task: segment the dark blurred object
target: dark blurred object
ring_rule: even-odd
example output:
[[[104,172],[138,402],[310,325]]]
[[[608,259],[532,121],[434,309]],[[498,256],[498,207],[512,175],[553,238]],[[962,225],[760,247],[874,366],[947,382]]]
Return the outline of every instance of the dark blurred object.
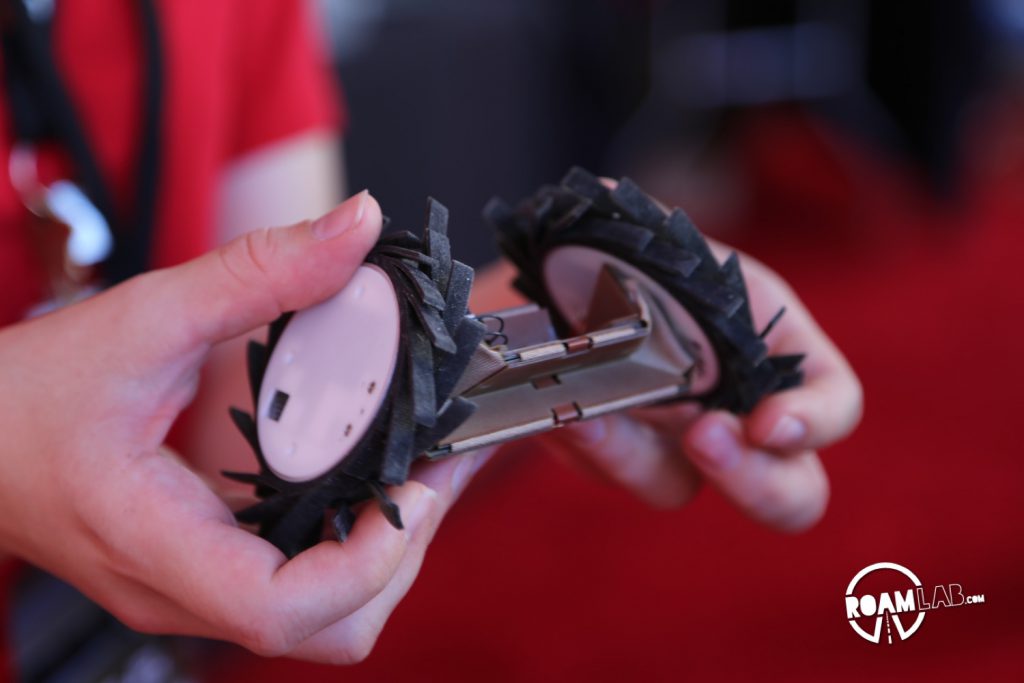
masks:
[[[186,683],[197,679],[195,675],[202,654],[210,654],[217,646],[194,639],[162,638],[141,634],[131,630],[68,584],[40,571],[27,569],[12,594],[9,630],[13,668],[19,681],[29,683]]]
[[[492,236],[479,219],[483,205],[492,195],[525,196],[541,181],[560,177],[565,168],[577,163],[606,174],[616,171],[605,166],[605,148],[648,91],[648,37],[650,11],[645,2],[588,1],[548,2],[544,0],[491,1],[443,0],[431,3],[371,0],[321,3],[335,29],[333,41],[353,121],[345,142],[351,190],[370,186],[398,227],[420,226],[424,195],[434,195],[450,207],[458,237],[455,256],[476,265],[497,255]]]
[[[747,0],[686,2],[443,0],[428,5],[410,0],[348,0],[321,3],[330,25],[339,70],[353,114],[346,147],[352,190],[371,186],[399,227],[419,224],[423,195],[435,195],[451,207],[460,257],[476,265],[497,255],[490,236],[478,220],[479,209],[491,195],[518,196],[574,163],[611,175],[643,173],[652,161],[690,171],[684,184],[699,201],[742,202],[710,168],[747,122],[781,105],[823,118],[866,145],[881,149],[913,169],[935,196],[956,196],[965,114],[1007,56],[997,48],[1020,40],[1013,0],[889,3],[878,0],[847,0],[829,3]]]
[[[924,169],[933,189],[944,194],[954,191],[960,167],[963,124],[967,108],[986,84],[986,76],[991,67],[985,50],[986,36],[981,14],[982,3],[960,0],[923,4],[876,1],[868,3],[867,83],[880,99],[894,122],[901,139],[899,147]]]
[[[732,0],[728,2],[660,3],[654,16],[653,59],[654,87],[643,113],[615,148],[624,157],[673,138],[702,153],[731,137],[737,123],[757,114],[766,105],[799,105],[832,121],[860,140],[882,148],[914,165],[936,195],[954,194],[960,165],[964,113],[987,84],[994,65],[987,49],[995,27],[986,18],[987,4],[958,0],[940,3],[895,3],[871,0],[819,3],[784,1]]]

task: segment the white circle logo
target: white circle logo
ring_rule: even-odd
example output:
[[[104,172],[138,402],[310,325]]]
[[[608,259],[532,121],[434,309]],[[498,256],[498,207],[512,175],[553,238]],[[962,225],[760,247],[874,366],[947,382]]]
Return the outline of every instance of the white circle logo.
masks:
[[[924,620],[925,612],[920,609],[919,598],[922,583],[912,571],[896,563],[880,562],[864,568],[854,576],[847,587],[845,602],[847,618],[854,631],[867,641],[878,644],[882,641],[884,621],[886,642],[893,645],[893,630],[900,641],[905,640],[917,632]],[[894,571],[906,581],[894,576],[896,582],[904,584],[895,590],[873,593],[856,590],[862,581],[872,575],[883,576]],[[912,617],[913,621],[908,628],[904,628],[904,621],[909,621]],[[870,630],[863,628],[866,623]]]

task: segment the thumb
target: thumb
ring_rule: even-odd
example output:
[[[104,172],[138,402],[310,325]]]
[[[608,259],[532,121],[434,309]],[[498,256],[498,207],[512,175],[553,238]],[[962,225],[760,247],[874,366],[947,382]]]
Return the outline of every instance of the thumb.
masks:
[[[275,319],[283,312],[305,308],[324,300],[344,287],[375,243],[382,227],[381,207],[367,191],[362,191],[315,221],[306,221],[287,227],[262,229],[247,234],[188,263],[138,278],[154,315],[159,317],[152,328],[165,331],[163,350],[177,353],[214,344],[237,336]],[[170,329],[160,321],[172,322],[174,329]]]

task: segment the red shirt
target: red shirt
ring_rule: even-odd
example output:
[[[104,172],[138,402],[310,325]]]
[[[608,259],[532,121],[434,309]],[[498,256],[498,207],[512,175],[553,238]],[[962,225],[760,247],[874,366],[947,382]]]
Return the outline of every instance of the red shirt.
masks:
[[[175,0],[158,4],[165,68],[162,151],[153,258],[154,267],[176,264],[204,252],[214,244],[213,224],[220,175],[229,161],[254,148],[308,129],[338,125],[339,109],[327,62],[313,39],[312,20],[305,12],[308,3],[277,0]],[[117,202],[130,205],[137,155],[144,62],[137,8],[134,0],[59,0],[54,20],[53,37],[57,63],[98,161]],[[16,321],[43,295],[41,278],[28,237],[28,217],[6,171],[12,140],[9,112],[0,105],[0,292],[0,326]],[[62,154],[54,151],[39,160],[47,168],[62,166]]]
[[[327,60],[314,39],[311,18],[304,13],[308,3],[285,0],[171,0],[158,3],[165,72],[161,176],[152,259],[155,267],[172,265],[199,255],[215,244],[214,221],[220,176],[231,160],[260,146],[310,129],[339,126],[342,114]],[[53,41],[57,63],[105,177],[120,204],[131,202],[140,125],[143,55],[135,0],[59,0],[54,20]],[[0,105],[0,326],[18,321],[43,295],[43,283],[29,239],[28,216],[6,170],[13,138],[8,110]],[[13,569],[0,557],[0,682],[9,675],[5,639],[7,574]],[[67,166],[60,150],[40,150],[41,173]]]

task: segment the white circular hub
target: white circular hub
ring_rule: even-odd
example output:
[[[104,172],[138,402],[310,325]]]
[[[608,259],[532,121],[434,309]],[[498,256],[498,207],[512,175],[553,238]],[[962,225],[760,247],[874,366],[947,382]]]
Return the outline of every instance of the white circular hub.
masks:
[[[558,310],[577,333],[583,332],[585,320],[602,270],[606,264],[638,283],[646,295],[656,300],[658,306],[652,306],[653,325],[667,324],[658,309],[665,312],[671,319],[670,323],[691,341],[698,351],[698,362],[691,377],[690,393],[700,395],[714,388],[718,382],[719,372],[717,356],[704,331],[692,316],[667,290],[648,275],[633,265],[595,248],[574,245],[558,247],[549,253],[544,262],[544,276],[549,294]],[[681,355],[678,361],[683,365],[689,365],[688,357]]]
[[[289,481],[306,481],[326,473],[340,462],[361,439],[377,415],[394,374],[400,338],[400,317],[396,293],[388,276],[376,266],[361,266],[344,290],[318,305],[294,314],[279,339],[263,377],[257,409],[259,442],[268,466],[277,476]]]

